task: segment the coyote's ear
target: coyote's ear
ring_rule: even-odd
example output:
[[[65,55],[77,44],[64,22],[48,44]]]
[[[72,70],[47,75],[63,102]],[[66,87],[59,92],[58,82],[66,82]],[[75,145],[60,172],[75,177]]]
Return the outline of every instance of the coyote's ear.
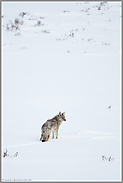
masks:
[[[65,115],[65,112],[63,112],[62,115]]]
[[[59,115],[61,115],[62,114],[60,110]]]

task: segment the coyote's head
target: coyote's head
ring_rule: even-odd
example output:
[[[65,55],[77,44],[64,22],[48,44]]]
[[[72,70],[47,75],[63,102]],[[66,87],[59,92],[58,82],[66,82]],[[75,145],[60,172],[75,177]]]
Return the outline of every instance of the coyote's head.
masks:
[[[65,112],[61,113],[61,110],[58,115],[60,120],[61,119],[64,121],[66,121],[65,116]]]

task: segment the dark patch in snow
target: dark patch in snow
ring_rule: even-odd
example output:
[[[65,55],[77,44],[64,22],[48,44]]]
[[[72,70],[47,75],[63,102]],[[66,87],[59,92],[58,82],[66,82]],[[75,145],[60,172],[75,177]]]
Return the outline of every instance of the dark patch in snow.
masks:
[[[3,158],[8,157],[17,157],[18,156],[18,152],[14,153],[13,155],[9,155],[8,152],[8,150],[6,148],[3,154]]]
[[[26,12],[22,12],[18,15],[21,16],[23,18],[27,13]]]
[[[69,10],[65,10],[62,12],[66,13],[67,12],[71,12]]]
[[[22,34],[20,33],[16,33],[15,36],[20,36]]]
[[[103,155],[104,156],[101,156],[102,161],[106,161],[111,162],[115,159],[114,158],[110,156],[111,157],[107,157]]]
[[[50,31],[44,30],[41,31],[44,33],[50,33]]]

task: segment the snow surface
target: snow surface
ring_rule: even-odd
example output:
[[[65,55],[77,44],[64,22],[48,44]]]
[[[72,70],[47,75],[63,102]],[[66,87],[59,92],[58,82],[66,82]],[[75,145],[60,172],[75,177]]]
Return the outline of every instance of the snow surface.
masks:
[[[2,158],[2,181],[86,181],[121,181],[121,18],[121,1],[103,3],[99,2],[75,2],[2,2],[2,39],[2,155],[7,148],[9,156]],[[44,143],[40,142],[40,128],[47,119],[56,116],[59,111],[66,112],[66,120],[60,127],[58,140],[50,138],[48,142]],[[24,24],[20,26],[20,30],[6,30],[7,22],[10,26],[9,20],[14,21],[16,17],[21,21],[23,20]],[[23,18],[19,15],[22,11],[27,13]],[[15,152],[19,152],[17,157],[11,157]],[[37,27],[37,20],[41,20],[41,25]],[[105,156],[107,159],[103,160],[101,156]],[[111,157],[112,161],[107,160]]]

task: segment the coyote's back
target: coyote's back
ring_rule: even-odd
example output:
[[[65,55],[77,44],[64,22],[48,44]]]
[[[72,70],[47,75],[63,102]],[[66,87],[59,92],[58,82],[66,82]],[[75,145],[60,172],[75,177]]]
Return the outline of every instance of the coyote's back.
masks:
[[[53,118],[48,120],[42,125],[41,130],[41,135],[40,142],[42,139],[42,142],[48,141],[51,133],[52,131],[52,138],[54,138],[54,132],[56,135],[56,139],[58,139],[58,132],[59,126],[63,123],[61,122],[66,121],[65,116],[65,112],[61,113],[60,111],[59,114],[54,117]]]

